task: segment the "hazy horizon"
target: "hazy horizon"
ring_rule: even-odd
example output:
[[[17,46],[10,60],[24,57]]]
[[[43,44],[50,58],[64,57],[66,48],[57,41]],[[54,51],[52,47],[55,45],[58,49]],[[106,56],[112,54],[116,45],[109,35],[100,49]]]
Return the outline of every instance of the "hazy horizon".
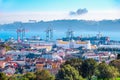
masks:
[[[0,24],[11,23],[17,21],[28,22],[26,21],[31,20],[42,21],[40,20],[47,21],[56,20],[69,19],[86,20],[95,20],[97,21],[107,19],[105,20],[109,20],[120,19],[120,0],[99,0],[101,1],[95,0],[90,0],[92,1],[86,0],[67,0],[33,0],[0,0]]]

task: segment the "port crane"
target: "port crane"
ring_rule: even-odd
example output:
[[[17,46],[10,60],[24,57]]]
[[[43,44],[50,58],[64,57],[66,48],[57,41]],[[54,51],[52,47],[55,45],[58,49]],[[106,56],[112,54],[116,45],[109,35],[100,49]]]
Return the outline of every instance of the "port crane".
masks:
[[[53,29],[49,27],[45,30],[46,34],[46,41],[49,41],[53,39]]]
[[[66,33],[66,37],[70,40],[72,40],[74,36],[74,31],[73,30],[69,28]]]

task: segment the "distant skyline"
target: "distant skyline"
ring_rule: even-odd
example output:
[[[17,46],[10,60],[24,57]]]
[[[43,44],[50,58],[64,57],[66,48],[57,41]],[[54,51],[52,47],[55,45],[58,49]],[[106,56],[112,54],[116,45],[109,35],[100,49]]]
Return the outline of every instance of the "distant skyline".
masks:
[[[41,20],[45,21],[54,20],[68,19],[89,20],[99,20],[108,19],[112,20],[116,19],[120,19],[120,0],[0,0],[0,24],[9,23],[16,21],[28,22],[26,21],[31,20],[35,20],[39,21]],[[88,11],[84,14],[76,15],[70,15],[70,12],[77,12],[79,9],[81,13],[83,9],[86,9]]]

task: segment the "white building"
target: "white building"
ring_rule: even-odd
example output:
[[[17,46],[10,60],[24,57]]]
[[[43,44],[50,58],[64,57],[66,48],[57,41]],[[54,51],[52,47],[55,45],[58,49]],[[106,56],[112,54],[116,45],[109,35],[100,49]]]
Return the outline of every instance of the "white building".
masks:
[[[116,55],[109,52],[103,52],[101,53],[96,53],[98,54],[94,53],[85,53],[81,56],[85,59],[90,59],[91,58],[98,61],[106,61],[115,60],[116,59]]]
[[[65,48],[63,49],[76,48],[83,47],[87,49],[91,49],[91,45],[90,41],[77,41],[71,40],[73,41],[68,41],[58,40],[56,43],[57,46],[60,47]]]
[[[101,45],[97,47],[101,48],[119,48],[120,50],[120,45]]]
[[[62,58],[57,54],[44,54],[43,53],[42,58],[54,60],[62,60]]]
[[[23,43],[28,44],[30,44],[30,46],[39,45],[53,45],[55,43],[53,42],[49,42],[38,40],[27,40]]]
[[[48,42],[37,40],[29,40],[24,43],[29,44],[32,49],[46,49],[46,51],[51,51],[52,47],[54,44],[54,42]]]

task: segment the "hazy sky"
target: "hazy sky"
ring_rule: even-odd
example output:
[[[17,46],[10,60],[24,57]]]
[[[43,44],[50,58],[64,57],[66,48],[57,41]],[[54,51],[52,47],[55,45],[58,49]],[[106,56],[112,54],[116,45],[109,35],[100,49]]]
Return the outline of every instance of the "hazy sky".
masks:
[[[66,19],[76,19],[93,20],[111,19],[119,19],[120,17],[120,0],[0,0],[0,24],[13,22],[16,21],[25,21],[25,22],[29,20],[36,20],[38,21],[43,20],[47,21],[51,20]],[[74,14],[75,15],[70,15],[70,12],[73,12]],[[88,11],[84,13],[85,8]],[[82,13],[84,14],[81,14]]]

